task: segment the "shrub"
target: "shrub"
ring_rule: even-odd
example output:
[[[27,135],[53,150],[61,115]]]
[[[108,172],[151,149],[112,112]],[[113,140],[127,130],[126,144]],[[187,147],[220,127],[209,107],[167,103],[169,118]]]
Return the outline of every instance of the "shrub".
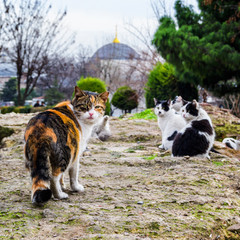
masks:
[[[15,107],[13,106],[9,106],[11,107],[3,107],[1,108],[1,112],[2,114],[6,114],[12,112],[13,112],[13,111]]]
[[[80,89],[88,91],[96,92],[97,93],[101,93],[107,91],[107,86],[105,82],[98,78],[94,78],[90,77],[85,78],[81,77],[81,78],[78,82],[77,80],[77,85]],[[106,104],[106,107],[105,114],[108,115],[110,114],[110,104],[109,99]]]
[[[198,95],[197,88],[193,86],[189,83],[180,82],[176,76],[175,77],[175,72],[174,67],[170,64],[166,62],[163,64],[159,62],[155,67],[150,73],[147,84],[145,89],[146,107],[150,108],[154,107],[154,102],[153,98],[156,98],[160,100],[166,100],[171,98],[172,100],[175,96],[180,95],[186,100],[198,99]]]
[[[13,129],[0,126],[0,144],[1,146],[1,142],[4,137],[7,137],[14,133],[14,130]]]
[[[30,113],[42,112],[52,108],[55,106],[50,105],[52,106],[48,105],[50,106],[42,107],[33,107],[30,109]]]
[[[30,113],[31,112],[31,108],[33,107],[30,106],[23,106],[25,107],[20,107],[19,111],[20,110],[19,112],[22,113]]]
[[[128,86],[124,86],[119,88],[118,88],[116,92],[114,94],[112,100],[112,104],[116,107],[120,109],[125,111],[125,113],[129,112],[130,113],[132,112],[130,111],[138,106],[138,96],[136,92],[137,91],[132,89]]]

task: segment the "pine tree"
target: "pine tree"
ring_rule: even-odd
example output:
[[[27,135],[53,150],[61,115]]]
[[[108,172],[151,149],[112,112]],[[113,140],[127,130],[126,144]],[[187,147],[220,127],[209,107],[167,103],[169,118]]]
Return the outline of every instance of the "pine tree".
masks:
[[[240,2],[232,0],[227,1],[217,0],[198,0],[200,12],[199,14],[195,13],[192,7],[188,7],[183,5],[181,0],[177,0],[175,5],[177,24],[169,17],[162,17],[160,20],[160,25],[154,36],[153,43],[157,48],[160,53],[165,59],[176,67],[176,72],[180,80],[193,83],[196,85],[200,85],[220,95],[231,93],[240,93],[240,66]]]

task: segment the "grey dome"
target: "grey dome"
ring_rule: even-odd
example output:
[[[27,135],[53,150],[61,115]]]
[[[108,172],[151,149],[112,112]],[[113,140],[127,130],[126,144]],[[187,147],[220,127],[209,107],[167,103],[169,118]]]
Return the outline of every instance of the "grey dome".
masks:
[[[110,43],[108,44],[103,46],[96,51],[92,57],[93,60],[99,59],[104,60],[110,59],[121,60],[127,60],[136,59],[140,58],[140,55],[132,48],[125,44],[119,43]]]

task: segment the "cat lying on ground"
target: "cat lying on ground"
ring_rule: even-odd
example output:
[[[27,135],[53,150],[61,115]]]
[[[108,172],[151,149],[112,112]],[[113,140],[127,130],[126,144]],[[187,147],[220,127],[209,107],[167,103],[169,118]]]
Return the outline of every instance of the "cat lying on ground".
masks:
[[[228,147],[236,150],[240,150],[240,141],[233,138],[224,138],[222,142]]]
[[[210,158],[209,153],[213,146],[215,135],[211,120],[207,113],[204,109],[200,107],[199,103],[195,100],[188,103],[181,108],[181,114],[188,123],[176,136],[173,142],[172,151],[172,156],[184,156],[188,155],[189,156],[206,157]]]
[[[172,109],[170,109],[170,105],[171,101],[169,100],[160,101],[154,98],[155,106],[154,111],[157,116],[158,120],[158,124],[162,134],[162,144],[158,147],[167,150],[171,150],[173,142],[174,139],[177,134],[186,124],[186,122],[182,116],[174,113],[176,112]]]
[[[47,202],[53,194],[55,198],[63,199],[68,198],[68,194],[62,191],[63,179],[63,173],[69,171],[71,190],[79,192],[84,191],[84,187],[78,183],[79,159],[82,153],[86,148],[87,142],[91,136],[93,127],[103,118],[109,93],[107,92],[95,95],[91,95],[84,92],[76,86],[75,89],[75,96],[71,102],[63,102],[59,104],[54,108],[40,113],[31,119],[27,126],[24,137],[25,143],[24,151],[26,160],[26,166],[30,172],[32,181],[32,193],[31,198],[33,203],[38,205]]]

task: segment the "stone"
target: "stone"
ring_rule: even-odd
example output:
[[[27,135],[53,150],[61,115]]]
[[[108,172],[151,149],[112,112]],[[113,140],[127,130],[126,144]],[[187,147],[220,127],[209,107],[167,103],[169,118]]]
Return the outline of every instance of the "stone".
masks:
[[[227,230],[232,232],[236,232],[240,233],[240,224],[235,224],[227,228]]]

